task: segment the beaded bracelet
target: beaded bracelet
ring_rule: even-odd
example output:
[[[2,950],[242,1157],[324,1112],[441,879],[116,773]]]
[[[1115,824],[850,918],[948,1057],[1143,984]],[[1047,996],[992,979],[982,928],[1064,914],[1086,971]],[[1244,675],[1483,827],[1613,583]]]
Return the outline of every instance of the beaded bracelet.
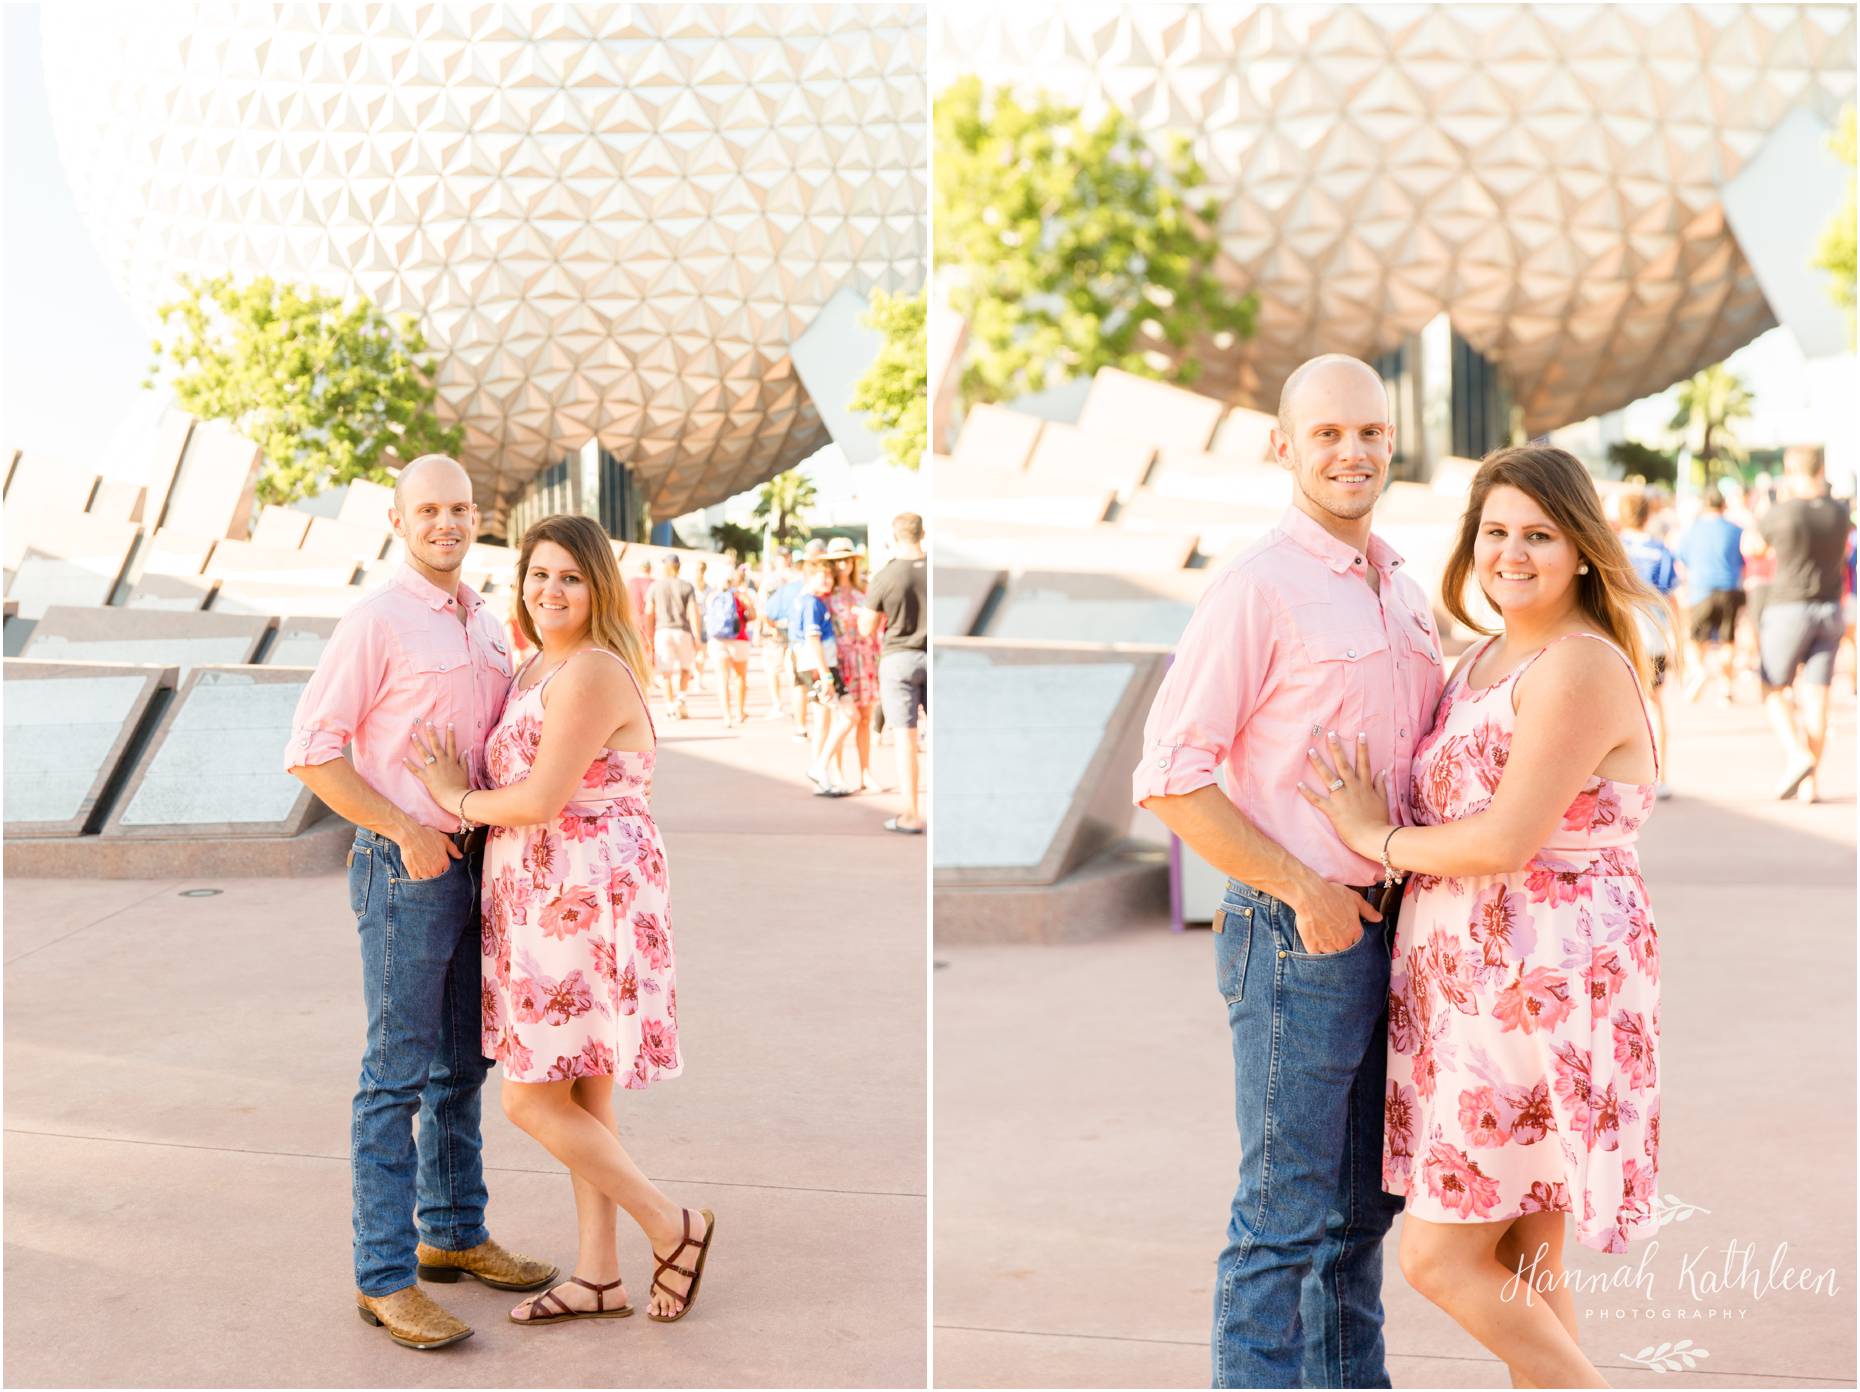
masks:
[[[1393,835],[1402,827],[1394,825],[1385,838],[1381,853],[1381,863],[1385,876],[1383,883],[1386,888],[1399,884],[1403,878],[1403,873],[1395,869],[1390,861],[1389,848]]]

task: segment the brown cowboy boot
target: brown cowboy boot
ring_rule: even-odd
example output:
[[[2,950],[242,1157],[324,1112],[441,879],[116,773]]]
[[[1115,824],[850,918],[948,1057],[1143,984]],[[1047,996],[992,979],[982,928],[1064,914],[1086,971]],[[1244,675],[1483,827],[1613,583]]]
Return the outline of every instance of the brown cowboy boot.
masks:
[[[558,1268],[551,1264],[508,1252],[494,1241],[488,1240],[476,1246],[462,1251],[449,1251],[421,1242],[416,1249],[419,1277],[424,1280],[446,1283],[458,1281],[462,1275],[471,1275],[483,1283],[503,1290],[526,1291],[548,1285],[558,1274]]]
[[[473,1334],[472,1328],[450,1314],[414,1285],[377,1298],[356,1290],[356,1304],[359,1317],[369,1324],[385,1328],[394,1342],[419,1350],[431,1350],[459,1342]]]

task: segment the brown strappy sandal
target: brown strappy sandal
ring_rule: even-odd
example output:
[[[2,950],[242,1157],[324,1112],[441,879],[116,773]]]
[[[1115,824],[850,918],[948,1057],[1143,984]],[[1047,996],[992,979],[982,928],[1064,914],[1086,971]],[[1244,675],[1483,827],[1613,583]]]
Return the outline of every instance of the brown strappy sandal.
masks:
[[[520,1325],[541,1325],[585,1319],[610,1319],[631,1316],[635,1309],[629,1303],[610,1310],[604,1307],[604,1293],[624,1285],[624,1278],[600,1286],[579,1277],[570,1277],[572,1282],[596,1293],[597,1309],[593,1311],[572,1310],[556,1293],[558,1288],[553,1288],[534,1298],[528,1305],[532,1313],[527,1317],[519,1319],[514,1312],[509,1315],[510,1322]],[[539,1314],[534,1312],[547,1308],[544,1302],[551,1302],[555,1308],[555,1313]]]
[[[709,1248],[714,1237],[716,1220],[710,1209],[699,1210],[707,1225],[701,1242],[691,1237],[691,1210],[682,1210],[684,1237],[668,1258],[662,1258],[654,1251],[656,1266],[651,1289],[662,1290],[670,1297],[682,1302],[674,1314],[661,1316],[648,1311],[648,1317],[656,1322],[671,1323],[683,1318],[691,1309],[697,1296]],[[668,1269],[687,1278],[689,1286],[682,1293],[661,1282],[660,1276]],[[687,1269],[674,1263],[687,1246],[695,1248],[697,1253],[693,1269]]]

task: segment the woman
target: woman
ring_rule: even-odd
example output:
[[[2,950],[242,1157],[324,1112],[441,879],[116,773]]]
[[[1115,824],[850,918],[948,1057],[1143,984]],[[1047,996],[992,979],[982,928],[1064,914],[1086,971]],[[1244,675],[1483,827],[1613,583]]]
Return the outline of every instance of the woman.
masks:
[[[789,616],[790,643],[799,676],[821,708],[807,777],[816,785],[816,796],[843,797],[854,791],[829,775],[829,766],[836,763],[851,728],[851,706],[845,695],[838,655],[838,638],[829,600],[837,582],[833,563],[823,557],[808,561],[804,568],[804,588],[795,600]]]
[[[647,1313],[655,1320],[676,1321],[693,1307],[714,1229],[713,1215],[679,1208],[640,1170],[618,1140],[612,1101],[614,1083],[637,1090],[681,1073],[665,855],[647,805],[657,739],[639,678],[647,660],[608,541],[594,520],[555,515],[531,527],[521,544],[522,628],[539,652],[518,671],[502,716],[486,744],[487,788],[473,788],[448,730],[442,746],[435,731],[413,737],[419,758],[408,763],[447,812],[491,828],[485,855],[483,903],[483,1049],[504,1066],[503,1106],[509,1118],[570,1169],[577,1213],[579,1252],[574,1278],[515,1307],[510,1319],[528,1325],[632,1314],[618,1268],[615,1205],[624,1208],[646,1233],[657,1260]]]
[[[1516,1386],[1605,1386],[1580,1349],[1562,1258],[1567,1213],[1581,1244],[1613,1253],[1654,1231],[1659,1129],[1657,936],[1632,843],[1653,805],[1658,766],[1642,688],[1648,674],[1636,611],[1659,612],[1603,518],[1593,484],[1576,459],[1557,449],[1500,449],[1482,463],[1443,582],[1445,609],[1470,628],[1464,589],[1471,575],[1504,622],[1500,633],[1466,653],[1442,695],[1433,730],[1417,749],[1409,819],[1391,824],[1382,775],[1370,779],[1360,736],[1352,753],[1331,733],[1327,759],[1312,750],[1320,791],[1300,785],[1354,851],[1410,876],[1394,942],[1383,1188],[1407,1198],[1399,1255],[1407,1279],[1507,1363]],[[1519,1270],[1542,1298],[1520,1297]]]
[[[865,601],[861,560],[849,541],[841,537],[830,545],[827,555],[834,568],[835,587],[827,597],[835,628],[842,685],[853,710],[853,732],[859,775],[855,790],[876,790],[880,787],[871,775],[872,714],[879,700],[879,638],[861,634],[856,613]]]

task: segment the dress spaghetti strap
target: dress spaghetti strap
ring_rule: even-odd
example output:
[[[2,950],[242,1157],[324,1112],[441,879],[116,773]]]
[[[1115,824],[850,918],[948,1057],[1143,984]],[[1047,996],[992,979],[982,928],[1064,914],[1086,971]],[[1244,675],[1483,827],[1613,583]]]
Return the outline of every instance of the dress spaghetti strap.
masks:
[[[649,729],[652,734],[655,747],[657,743],[656,725],[652,717],[649,698],[642,688],[637,675],[623,657],[608,650],[597,647],[583,650],[584,652],[597,653],[610,657],[622,666],[640,699],[643,708],[648,717]]]
[[[1649,738],[1655,767],[1654,782],[1658,782],[1661,774],[1657,741],[1648,707],[1646,693],[1629,657],[1614,641],[1598,634],[1581,631],[1563,635],[1547,644],[1520,666],[1517,672],[1520,676],[1551,647],[1570,638],[1585,638],[1601,643],[1627,666],[1632,678]]]

